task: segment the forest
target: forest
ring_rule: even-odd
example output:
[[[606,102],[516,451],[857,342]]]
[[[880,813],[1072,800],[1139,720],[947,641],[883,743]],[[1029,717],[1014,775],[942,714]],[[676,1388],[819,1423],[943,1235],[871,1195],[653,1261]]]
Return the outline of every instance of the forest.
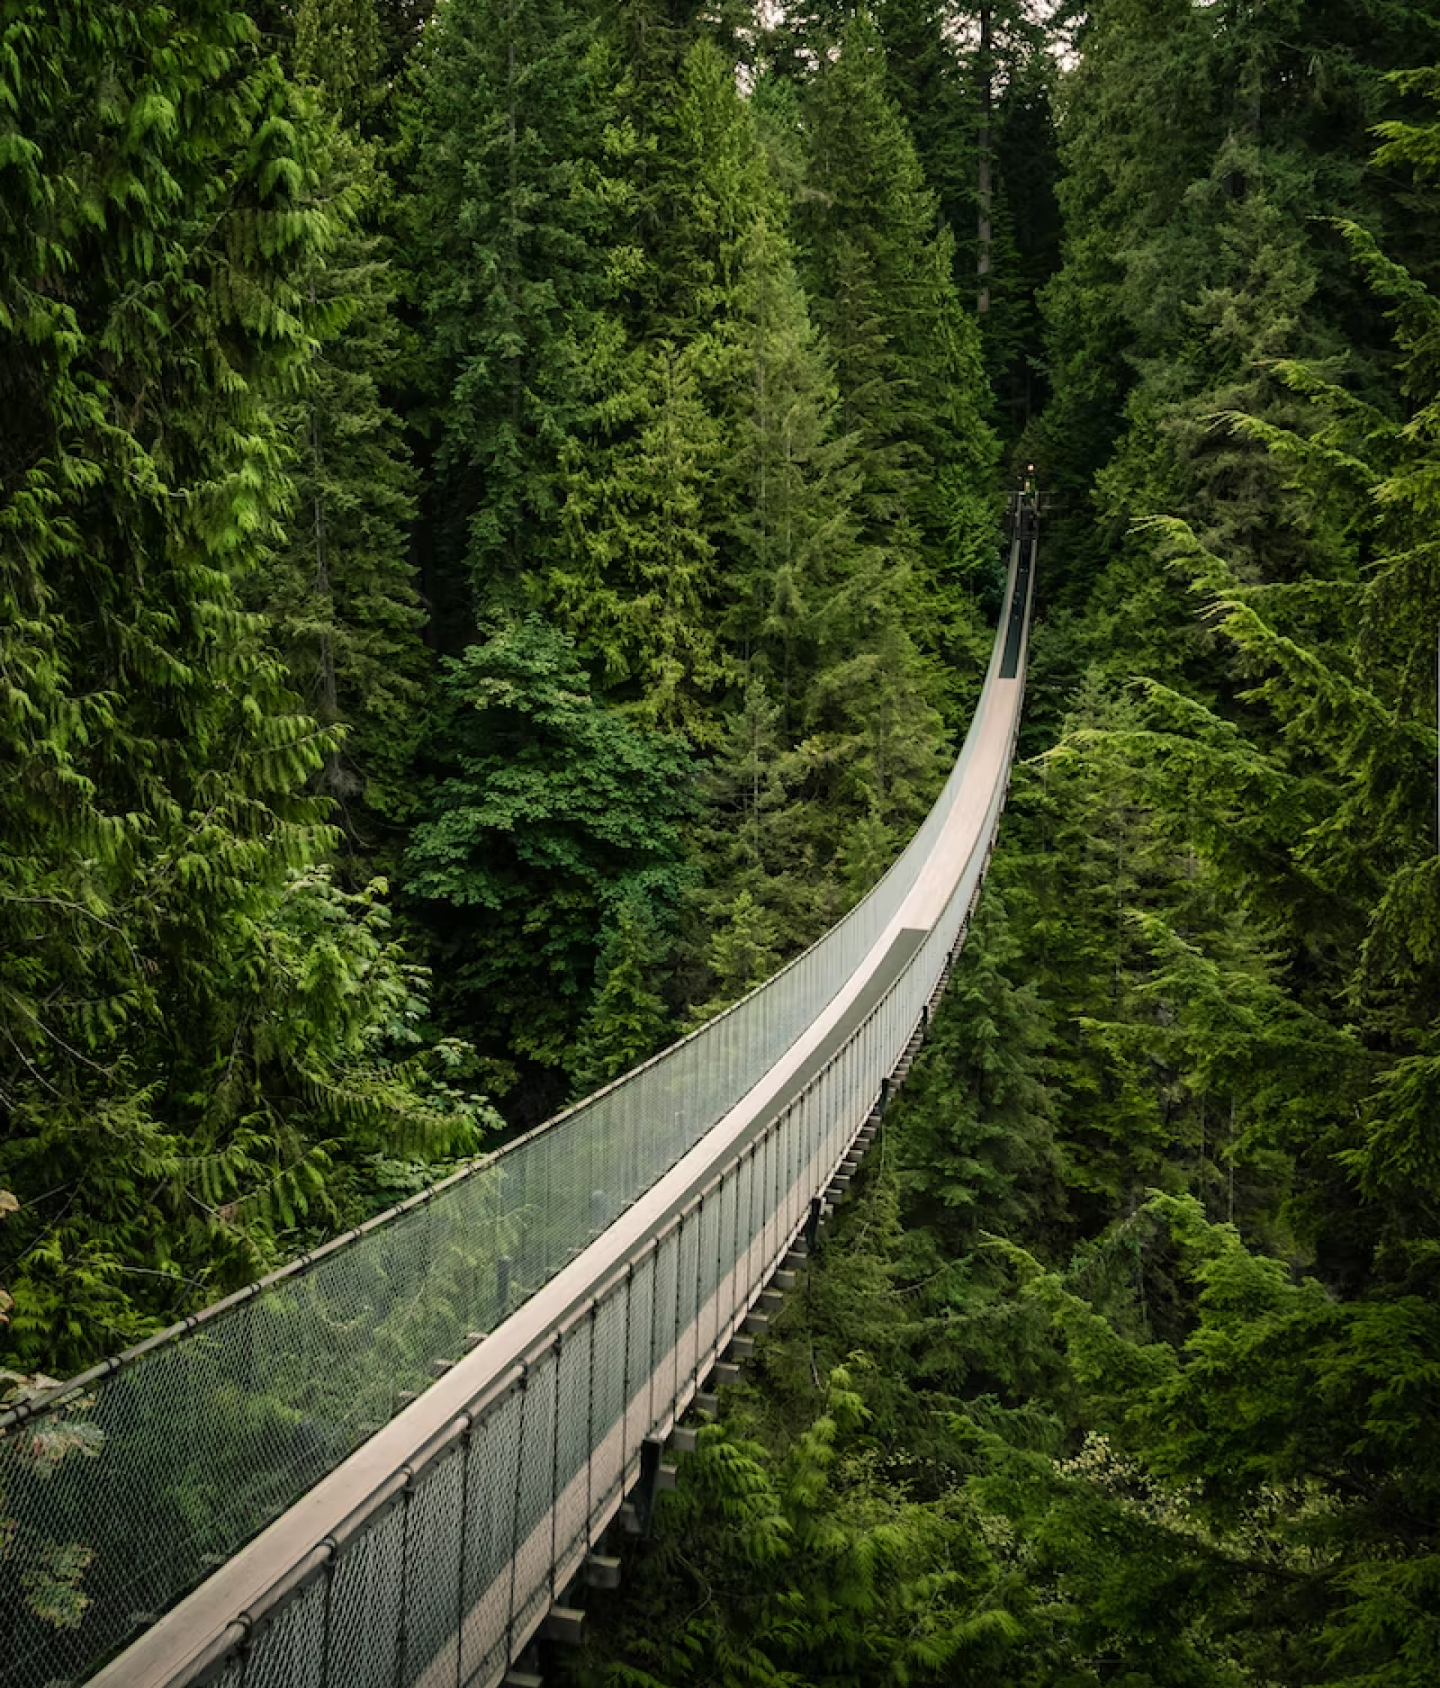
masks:
[[[1022,756],[977,918],[924,1053],[800,1286],[627,1561],[625,1592],[592,1603],[585,1646],[553,1666],[586,1687],[1432,1688],[1440,1657],[1440,5],[1410,0],[877,0],[871,9],[776,0],[0,0],[0,1399],[18,1401],[212,1302],[582,1097],[747,993],[848,909],[897,854],[943,783],[978,693],[1002,585],[1006,494],[1034,464],[1044,516]],[[20,1597],[46,1622],[73,1621],[83,1565]]]

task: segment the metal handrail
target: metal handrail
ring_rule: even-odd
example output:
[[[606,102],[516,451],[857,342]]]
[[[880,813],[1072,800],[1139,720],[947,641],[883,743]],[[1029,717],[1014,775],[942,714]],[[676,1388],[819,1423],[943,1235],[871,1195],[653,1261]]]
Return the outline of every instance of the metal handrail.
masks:
[[[932,946],[943,936],[947,957],[957,945],[998,825],[1018,731],[1029,592],[1021,609],[1022,639],[1003,754],[984,798],[973,842],[942,884],[928,889],[921,882],[873,947],[868,963],[836,993],[822,1020],[841,1021],[889,951],[906,909],[931,907],[924,941],[835,1049],[824,1055],[824,1028],[813,1027],[783,1064],[802,1074],[798,1088],[760,1083],[641,1200],[489,1337],[485,1343],[206,1584],[96,1679],[97,1688],[190,1688],[219,1674],[228,1683],[294,1619],[296,1604],[322,1580],[334,1578],[347,1550],[384,1521],[393,1506],[420,1492],[432,1473],[464,1447],[547,1360],[558,1366],[565,1340],[613,1300],[649,1269],[652,1285],[667,1243],[702,1218],[706,1203],[735,1181],[737,1171],[759,1154],[830,1080],[877,1024],[887,1020],[918,967],[926,978],[943,970]],[[788,1243],[788,1233],[715,1331],[708,1357],[718,1355]],[[508,1663],[545,1612],[529,1590],[517,1606],[512,1586],[504,1652]],[[698,1382],[703,1358],[694,1330],[693,1374],[657,1412],[651,1405],[651,1431],[679,1412]],[[970,742],[975,743],[998,685],[999,655],[1009,616],[1004,614]],[[612,1487],[585,1520],[584,1543],[594,1540],[617,1507],[622,1490]],[[857,1121],[823,1165],[819,1188],[825,1188],[859,1127]],[[1006,599],[1007,612],[1017,590],[1017,544]],[[824,1058],[806,1071],[815,1047]],[[559,1441],[559,1417],[548,1432]],[[554,1593],[558,1567],[549,1570]]]

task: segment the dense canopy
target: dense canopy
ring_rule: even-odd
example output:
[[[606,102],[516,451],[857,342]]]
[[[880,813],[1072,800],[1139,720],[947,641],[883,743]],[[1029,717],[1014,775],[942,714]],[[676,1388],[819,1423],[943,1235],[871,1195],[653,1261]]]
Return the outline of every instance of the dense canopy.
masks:
[[[819,1260],[698,1452],[568,1676],[620,1686],[985,1683],[1017,1688],[1427,1688],[1440,1674],[1440,1041],[1436,650],[1440,647],[1440,7],[1423,0],[881,0],[867,8],[604,0],[0,0],[0,1364],[12,1399],[162,1328],[619,1073],[739,996],[823,931],[885,869],[940,787],[977,692],[998,592],[1005,493],[1033,466],[1042,490],[1041,587],[1023,757],[978,920],[929,1047]],[[60,1628],[85,1609],[85,1543],[62,1543],[14,1599]]]

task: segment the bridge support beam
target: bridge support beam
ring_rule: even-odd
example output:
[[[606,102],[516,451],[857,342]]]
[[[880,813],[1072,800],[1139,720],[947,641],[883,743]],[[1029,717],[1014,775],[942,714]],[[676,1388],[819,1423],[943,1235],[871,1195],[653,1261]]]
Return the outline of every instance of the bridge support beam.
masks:
[[[620,1558],[592,1553],[585,1560],[583,1570],[584,1581],[587,1587],[600,1590],[613,1591],[621,1587],[622,1573]]]
[[[545,1640],[568,1646],[579,1646],[583,1638],[584,1612],[577,1608],[557,1605],[551,1608],[542,1624],[541,1633]]]

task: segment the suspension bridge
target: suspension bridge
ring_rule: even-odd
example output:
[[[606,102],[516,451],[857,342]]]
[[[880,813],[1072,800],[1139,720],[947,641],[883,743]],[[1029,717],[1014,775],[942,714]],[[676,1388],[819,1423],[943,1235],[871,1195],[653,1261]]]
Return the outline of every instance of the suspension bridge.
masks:
[[[8,1688],[200,1688],[532,1688],[539,1679],[518,1664],[537,1634],[574,1634],[573,1589],[613,1581],[617,1563],[600,1550],[612,1526],[644,1527],[653,1492],[670,1478],[662,1451],[691,1407],[710,1408],[784,1293],[829,1207],[841,1198],[921,1040],[963,937],[995,836],[1019,728],[1038,518],[1033,502],[1015,499],[1004,603],[982,692],[962,752],[930,814],[880,884],[823,938],[745,999],[632,1073],[499,1151],[189,1320],[0,1417],[0,1678]]]

